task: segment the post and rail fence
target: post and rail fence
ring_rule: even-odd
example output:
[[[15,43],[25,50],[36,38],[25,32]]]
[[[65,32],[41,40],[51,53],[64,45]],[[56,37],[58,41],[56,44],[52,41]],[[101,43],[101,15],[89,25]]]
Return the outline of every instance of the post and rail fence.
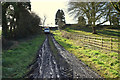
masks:
[[[105,49],[111,51],[120,53],[118,52],[120,52],[119,47],[119,40],[117,38],[113,38],[109,37],[111,38],[98,37],[94,37],[82,35],[78,35],[78,37],[84,44],[89,45],[96,47],[98,47],[102,49]]]

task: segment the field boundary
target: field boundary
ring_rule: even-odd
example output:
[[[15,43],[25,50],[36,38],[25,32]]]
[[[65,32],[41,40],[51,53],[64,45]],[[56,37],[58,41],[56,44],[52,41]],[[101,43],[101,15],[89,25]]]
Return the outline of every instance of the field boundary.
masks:
[[[77,39],[80,39],[83,43],[85,45],[90,45],[96,47],[100,47],[98,48],[105,49],[111,51],[118,52],[119,54],[120,50],[118,49],[119,47],[119,40],[116,38],[111,38],[113,37],[108,38],[98,37],[94,37],[82,35],[78,35]]]

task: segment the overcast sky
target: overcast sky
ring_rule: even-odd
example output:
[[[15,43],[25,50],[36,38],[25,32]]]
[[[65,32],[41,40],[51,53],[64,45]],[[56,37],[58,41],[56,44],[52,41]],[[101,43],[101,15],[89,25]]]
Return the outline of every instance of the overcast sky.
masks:
[[[49,25],[47,24],[51,25],[52,22],[52,25],[55,25],[55,15],[58,9],[62,9],[64,11],[65,15],[66,24],[67,23],[76,23],[76,21],[72,19],[74,18],[70,16],[69,15],[67,12],[68,4],[67,6],[68,2],[69,1],[64,0],[66,1],[60,0],[62,1],[58,0],[51,0],[47,1],[49,0],[42,1],[44,0],[37,1],[31,0],[32,11],[33,11],[37,14],[42,18],[44,18],[44,14],[47,18],[45,24],[45,25]]]

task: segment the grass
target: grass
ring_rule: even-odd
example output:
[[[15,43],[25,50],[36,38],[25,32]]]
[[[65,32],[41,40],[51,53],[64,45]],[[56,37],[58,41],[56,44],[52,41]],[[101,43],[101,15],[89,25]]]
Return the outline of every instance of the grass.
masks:
[[[0,32],[0,38],[1,40],[2,31],[1,29]]]
[[[1,75],[2,71],[2,64],[1,66],[2,61],[1,50],[1,49],[0,50],[0,80],[2,77],[2,73]],[[0,38],[1,39],[2,31],[0,28]],[[1,47],[2,43],[1,40],[0,41],[0,49]]]
[[[118,38],[120,33],[120,30],[112,29],[106,29],[104,30],[98,30],[98,35],[101,36],[109,37]]]
[[[119,53],[111,52],[105,52],[105,51],[103,52],[98,50],[94,50],[82,47],[84,46],[82,45],[81,44],[76,41],[78,40],[72,39],[68,39],[62,36],[63,32],[61,30],[61,32],[57,30],[58,31],[53,31],[54,36],[55,38],[58,42],[60,44],[67,50],[71,53],[72,53],[86,64],[99,74],[103,77],[106,78],[113,78],[120,77],[119,70],[118,71],[119,67],[118,54]],[[72,36],[71,34],[70,36]],[[66,35],[67,37],[67,34]]]
[[[50,36],[49,34],[48,38],[49,36],[49,42],[50,48],[52,52],[54,57],[55,57],[56,61],[60,61],[59,60],[58,52],[53,42],[51,37]]]
[[[42,44],[45,39],[45,35],[43,34],[41,35],[39,35],[31,40],[25,41],[19,44],[16,48],[4,51],[3,50],[2,57],[2,62],[3,60],[2,64],[3,68],[2,66],[3,73],[2,74],[3,78],[20,78],[26,74],[28,71],[29,73],[29,69],[27,68],[32,62],[35,58],[37,52],[39,48]]]
[[[111,38],[109,37],[118,38],[119,37],[120,38],[119,36],[120,32],[120,30],[114,29],[107,29],[95,30],[99,33],[97,34],[92,34],[92,29],[91,28],[87,28],[83,27],[82,28],[78,27],[68,27],[64,29],[68,32],[75,33],[81,35],[91,36],[96,37],[94,36],[98,37]]]
[[[0,30],[0,36],[2,34],[2,30]]]
[[[48,35],[49,39],[50,48],[53,53],[53,54],[57,54],[58,52],[54,44],[50,35]]]

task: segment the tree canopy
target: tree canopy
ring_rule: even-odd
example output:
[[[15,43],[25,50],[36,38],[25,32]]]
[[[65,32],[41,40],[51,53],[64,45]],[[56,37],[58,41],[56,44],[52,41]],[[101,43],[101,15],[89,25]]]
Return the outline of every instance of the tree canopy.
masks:
[[[85,26],[86,25],[86,21],[84,17],[83,16],[79,16],[78,19],[78,24],[82,26]]]
[[[120,1],[118,2],[111,2],[112,6],[119,12],[120,15]],[[112,0],[110,0],[110,1],[111,1]]]
[[[58,10],[55,16],[55,24],[58,25],[60,26],[58,27],[63,27],[61,26],[65,25],[66,21],[65,23],[65,15],[63,11],[63,10],[58,9]]]
[[[88,25],[92,25],[91,26],[93,30],[93,33],[96,33],[95,26],[98,25],[103,24],[108,21],[111,20],[112,20],[112,16],[108,16],[112,14],[112,13],[116,13],[115,12],[113,8],[109,2],[69,2],[68,5],[69,6],[68,11],[71,16],[75,15],[74,16],[74,18],[78,18],[80,16],[85,16],[86,20]]]
[[[41,19],[36,14],[31,12],[31,6],[30,2],[2,2],[2,30],[3,28],[2,32],[3,30],[2,34],[4,38],[12,39],[25,37],[30,35],[33,34],[37,33],[39,29],[39,24],[41,23]]]

